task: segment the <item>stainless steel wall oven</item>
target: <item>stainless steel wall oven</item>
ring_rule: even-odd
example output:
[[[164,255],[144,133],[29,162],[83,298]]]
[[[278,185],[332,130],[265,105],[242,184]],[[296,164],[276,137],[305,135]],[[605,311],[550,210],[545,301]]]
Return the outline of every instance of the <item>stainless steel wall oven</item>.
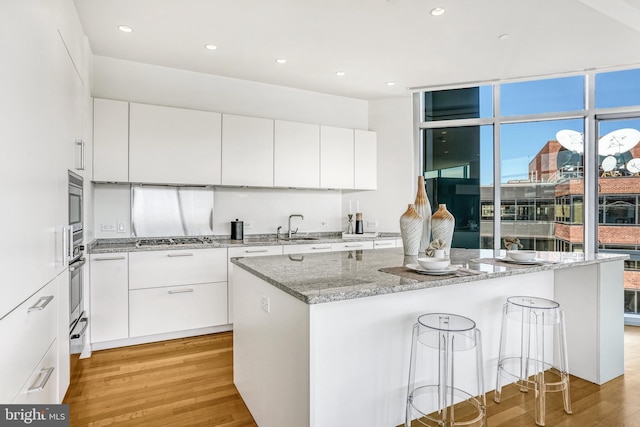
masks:
[[[86,261],[82,256],[84,248],[83,245],[83,178],[69,170],[69,189],[68,193],[69,219],[69,227],[71,246],[68,262],[69,262],[69,273],[70,281],[69,296],[70,302],[69,306],[70,312],[69,323],[70,345],[71,353],[80,353],[84,345],[84,334],[88,326],[88,318],[85,314],[83,293],[84,283],[84,266]]]

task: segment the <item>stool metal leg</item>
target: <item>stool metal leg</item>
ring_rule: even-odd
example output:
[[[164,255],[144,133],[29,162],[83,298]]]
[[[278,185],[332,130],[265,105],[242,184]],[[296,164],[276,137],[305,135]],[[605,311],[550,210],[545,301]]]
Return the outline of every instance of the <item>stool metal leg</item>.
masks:
[[[499,349],[498,364],[496,380],[496,385],[494,395],[494,400],[497,404],[500,402],[502,386],[502,374],[501,376],[502,365],[504,357],[504,352],[506,347],[507,329],[506,331],[507,319],[507,313],[508,307],[506,303],[503,306],[503,316],[501,324],[500,346]]]

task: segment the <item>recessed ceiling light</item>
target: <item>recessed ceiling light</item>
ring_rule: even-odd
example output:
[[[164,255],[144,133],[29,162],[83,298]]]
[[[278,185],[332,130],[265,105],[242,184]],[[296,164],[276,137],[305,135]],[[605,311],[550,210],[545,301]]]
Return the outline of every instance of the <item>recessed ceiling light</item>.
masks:
[[[499,41],[500,40],[504,40],[509,38],[510,36],[511,35],[504,33],[506,34],[502,34],[498,36]]]
[[[217,48],[217,46],[215,44],[209,43],[205,45],[205,48],[209,50],[216,50]]]
[[[386,85],[389,86],[394,86],[396,83],[392,81],[388,81],[390,82],[386,82]]]
[[[446,150],[445,149],[444,154],[448,154],[449,152],[450,151]]]
[[[129,33],[133,32],[133,29],[130,27],[126,25],[120,25],[119,24],[118,29],[123,32]]]
[[[440,7],[436,7],[430,11],[430,14],[433,16],[440,16],[444,14],[445,13],[445,9]]]
[[[341,76],[339,77],[345,76],[346,73],[343,71],[336,71],[335,74],[337,76]]]
[[[280,64],[284,64],[288,61],[284,58],[278,58],[277,57],[276,62]]]

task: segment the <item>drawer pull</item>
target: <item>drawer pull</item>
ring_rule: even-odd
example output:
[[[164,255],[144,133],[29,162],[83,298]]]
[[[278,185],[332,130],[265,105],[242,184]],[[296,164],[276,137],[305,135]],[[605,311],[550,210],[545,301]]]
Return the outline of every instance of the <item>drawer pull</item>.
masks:
[[[44,296],[40,298],[39,298],[37,302],[32,306],[28,308],[28,312],[36,311],[40,311],[42,310],[53,300],[54,296]]]
[[[78,333],[70,335],[70,339],[77,339],[81,337],[85,332],[88,326],[88,318],[84,317],[77,322],[76,326],[80,323],[84,323],[82,330]],[[74,329],[75,331],[75,326]]]
[[[314,246],[310,249],[314,250],[318,250],[329,249],[332,247],[328,245],[325,246]]]
[[[54,370],[54,367],[49,367],[51,368],[41,370],[37,378],[42,378],[39,385],[34,385],[30,387],[27,391],[28,393],[33,392],[38,392],[43,390],[52,374]]]
[[[266,249],[261,249],[259,250],[245,250],[245,253],[264,253],[269,251]]]
[[[363,245],[362,244],[358,244],[350,245],[346,244],[348,245],[345,245],[345,248],[356,248],[363,247]]]
[[[120,260],[124,260],[125,258],[125,256],[115,256],[111,257],[106,257],[98,258],[94,258],[93,261],[103,261]]]
[[[169,290],[168,293],[171,294],[189,293],[194,292],[194,289],[190,288],[186,288],[188,289],[176,290]]]
[[[392,244],[392,242],[376,242],[375,245],[378,246],[391,246]]]
[[[168,257],[183,257],[192,256],[195,254],[191,253],[170,253],[172,254],[167,254]]]

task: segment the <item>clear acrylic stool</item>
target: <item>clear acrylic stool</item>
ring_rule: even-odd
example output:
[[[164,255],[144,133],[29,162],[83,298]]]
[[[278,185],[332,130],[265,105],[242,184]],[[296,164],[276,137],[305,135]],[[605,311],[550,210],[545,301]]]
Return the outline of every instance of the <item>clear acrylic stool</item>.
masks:
[[[420,426],[484,426],[486,417],[486,401],[484,386],[481,334],[473,320],[459,315],[443,313],[422,314],[414,325],[409,374],[405,426]],[[456,367],[465,368],[464,375],[460,375]],[[474,375],[468,375],[471,370]]]
[[[546,393],[561,391],[563,395],[564,410],[568,414],[572,413],[570,400],[565,333],[564,313],[557,302],[541,298],[526,296],[514,296],[508,298],[503,307],[500,348],[499,352],[496,387],[494,398],[495,403],[500,403],[502,385],[516,382],[522,392],[526,392],[531,389],[535,391],[535,423],[540,426],[545,426],[545,407]]]

